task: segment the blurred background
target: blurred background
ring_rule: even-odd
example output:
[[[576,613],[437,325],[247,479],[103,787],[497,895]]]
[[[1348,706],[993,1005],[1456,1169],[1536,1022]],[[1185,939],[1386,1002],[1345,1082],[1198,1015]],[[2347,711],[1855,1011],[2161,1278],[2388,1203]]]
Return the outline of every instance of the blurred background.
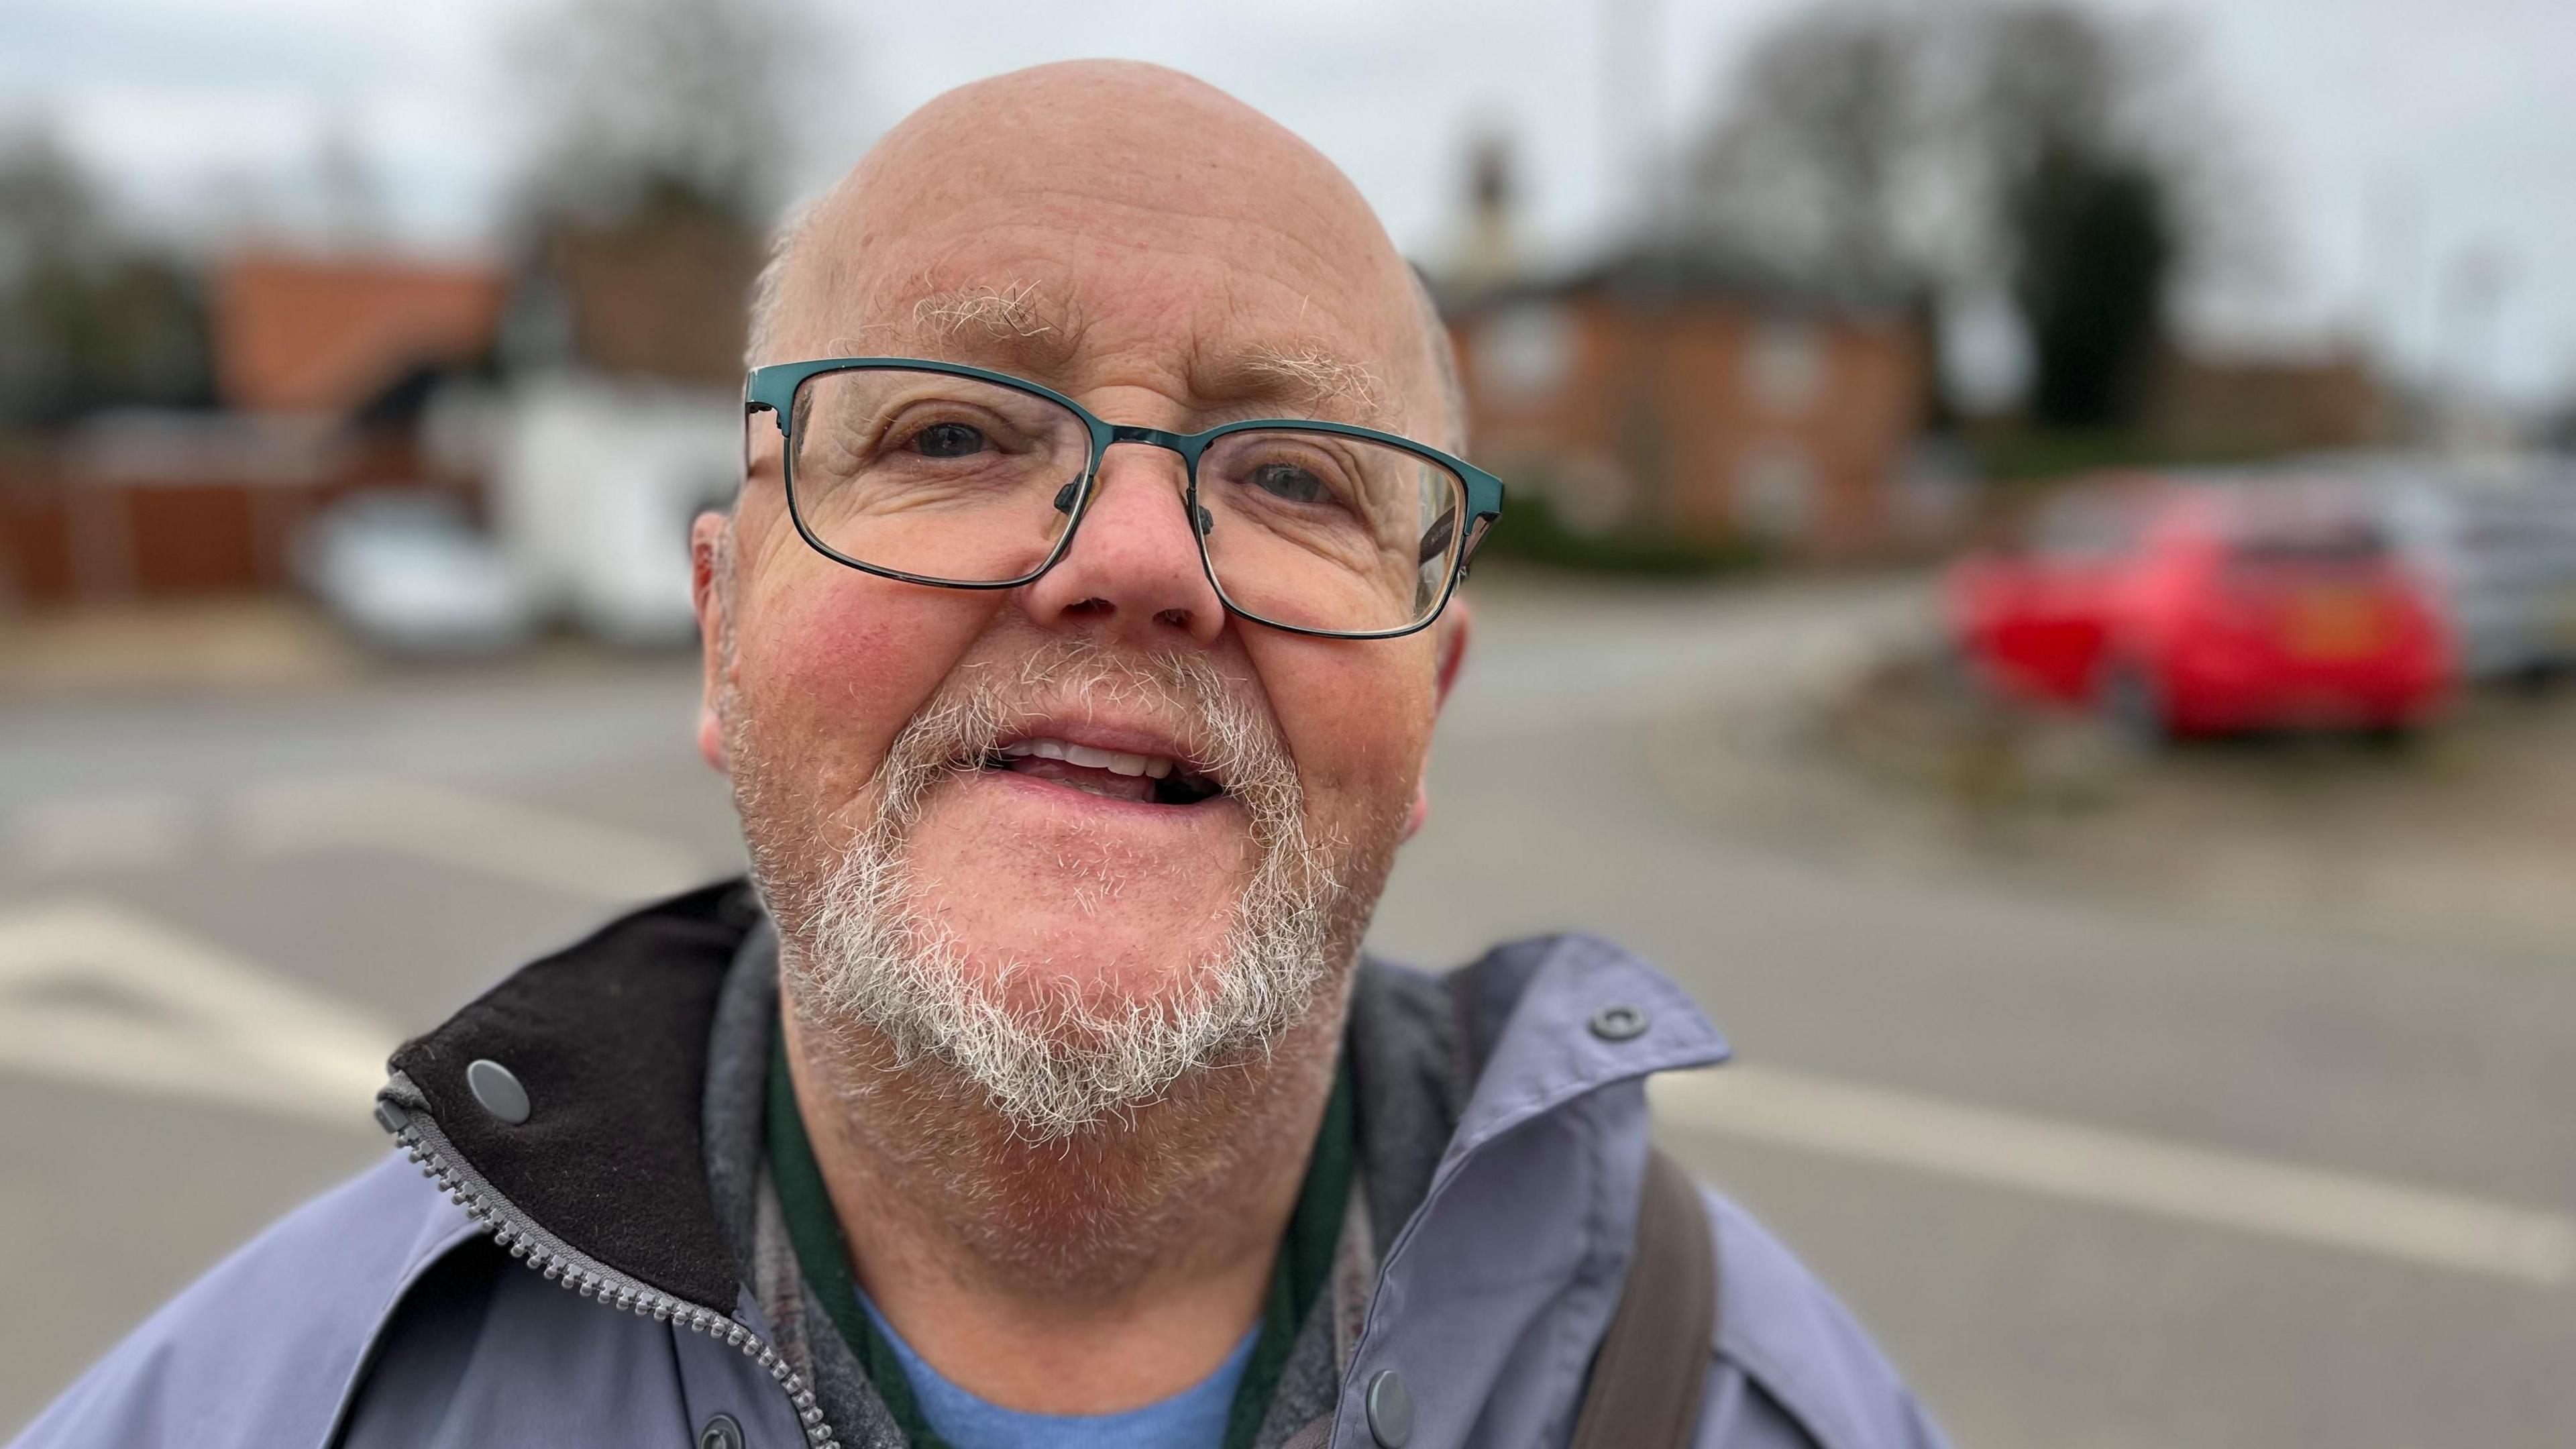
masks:
[[[2562,1444],[2576,1429],[2576,692],[2557,688],[2576,660],[2576,13],[2559,0],[2056,0],[992,5],[899,13],[808,0],[479,0],[405,8],[329,0],[17,0],[0,10],[0,1158],[0,1429],[14,1428],[151,1307],[284,1208],[385,1150],[365,1111],[386,1051],[522,960],[631,902],[740,867],[728,800],[689,742],[696,684],[684,528],[737,481],[742,296],[772,224],[917,103],[972,77],[1069,55],[1124,54],[1181,66],[1264,108],[1342,164],[1437,287],[1459,347],[1479,458],[1513,489],[1475,580],[1476,648],[1435,755],[1432,823],[1402,861],[1372,937],[1381,952],[1452,963],[1502,936],[1571,926],[1617,936],[1673,969],[1739,1045],[1735,1067],[1656,1088],[1669,1145],[1771,1221],[1866,1317],[1962,1446]]]

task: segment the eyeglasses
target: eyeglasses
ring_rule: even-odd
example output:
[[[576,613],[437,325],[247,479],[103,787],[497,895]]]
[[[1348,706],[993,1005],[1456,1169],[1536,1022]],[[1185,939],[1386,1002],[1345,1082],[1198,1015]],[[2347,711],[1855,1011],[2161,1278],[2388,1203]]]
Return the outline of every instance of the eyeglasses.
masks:
[[[1207,577],[1228,609],[1255,622],[1296,633],[1354,639],[1399,637],[1436,620],[1502,505],[1504,488],[1495,476],[1421,443],[1362,427],[1319,421],[1254,419],[1187,435],[1108,423],[1056,391],[1002,374],[956,364],[900,358],[836,358],[753,368],[745,381],[746,445],[754,415],[770,412],[782,436],[785,489],[795,527],[811,546],[839,563],[890,579],[944,588],[1005,589],[1030,584],[1063,558],[1094,496],[1106,450],[1121,443],[1168,449],[1185,461],[1184,504]]]

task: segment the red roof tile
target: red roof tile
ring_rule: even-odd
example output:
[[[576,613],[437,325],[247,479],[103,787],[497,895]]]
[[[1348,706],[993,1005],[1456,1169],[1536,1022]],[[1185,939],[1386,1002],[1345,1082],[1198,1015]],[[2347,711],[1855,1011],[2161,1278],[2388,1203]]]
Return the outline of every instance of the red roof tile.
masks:
[[[357,405],[416,365],[468,360],[489,349],[497,328],[506,289],[502,273],[488,268],[359,259],[313,259],[251,252],[218,267],[213,286],[212,330],[218,392],[227,405],[252,410],[343,410]]]

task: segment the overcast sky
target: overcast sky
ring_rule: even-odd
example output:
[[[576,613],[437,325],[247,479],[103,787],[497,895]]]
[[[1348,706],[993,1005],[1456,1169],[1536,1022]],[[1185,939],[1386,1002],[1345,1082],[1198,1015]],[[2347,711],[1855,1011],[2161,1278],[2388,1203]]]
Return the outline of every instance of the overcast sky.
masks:
[[[2261,203],[2269,265],[2211,318],[2239,335],[2316,340],[2345,335],[2395,347],[2409,366],[2475,377],[2526,399],[2576,392],[2576,0],[2105,0],[2115,10],[2174,15],[2190,33]],[[1294,127],[1346,167],[1409,252],[1436,257],[1459,211],[1461,151],[1478,129],[1502,127],[1519,147],[1530,240],[1549,255],[1576,254],[1634,191],[1613,143],[1651,120],[1676,133],[1717,106],[1727,65],[1749,36],[1795,6],[1781,0],[1208,0],[1162,4],[1005,0],[937,7],[809,0],[826,19],[810,48],[818,103],[800,141],[799,184],[810,189],[838,172],[892,119],[958,81],[1049,59],[1099,53],[1154,59],[1207,77]],[[292,210],[311,190],[323,137],[337,130],[366,161],[395,223],[419,247],[468,250],[487,242],[497,194],[525,145],[499,53],[522,0],[0,0],[0,113],[40,111],[139,214],[197,233]],[[2478,271],[2499,278],[2500,303],[2482,328],[2457,279]]]

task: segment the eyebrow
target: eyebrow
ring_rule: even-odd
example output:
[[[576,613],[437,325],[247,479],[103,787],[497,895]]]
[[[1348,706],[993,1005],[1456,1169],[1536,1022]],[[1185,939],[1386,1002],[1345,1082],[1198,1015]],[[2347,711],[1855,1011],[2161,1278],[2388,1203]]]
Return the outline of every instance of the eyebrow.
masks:
[[[925,292],[889,308],[890,318],[863,327],[858,337],[838,337],[829,346],[845,355],[907,353],[987,364],[998,370],[1060,374],[1078,352],[1083,325],[1076,312],[1031,281],[1005,286],[978,285]]]
[[[999,286],[982,284],[924,292],[885,308],[885,320],[865,326],[858,337],[838,337],[829,345],[841,356],[908,352],[980,365],[1049,382],[1069,382],[1081,350],[1086,321],[1072,304],[1033,281]],[[1307,339],[1257,343],[1233,353],[1213,355],[1196,347],[1186,361],[1185,381],[1193,400],[1215,411],[1250,405],[1282,408],[1286,415],[1384,426],[1394,414],[1390,388],[1376,369]]]
[[[1277,403],[1299,408],[1316,417],[1378,425],[1387,421],[1392,411],[1387,386],[1375,369],[1310,343],[1287,345],[1257,344],[1236,357],[1214,360],[1200,358],[1191,373],[1193,391],[1206,400],[1222,403],[1245,402]]]

